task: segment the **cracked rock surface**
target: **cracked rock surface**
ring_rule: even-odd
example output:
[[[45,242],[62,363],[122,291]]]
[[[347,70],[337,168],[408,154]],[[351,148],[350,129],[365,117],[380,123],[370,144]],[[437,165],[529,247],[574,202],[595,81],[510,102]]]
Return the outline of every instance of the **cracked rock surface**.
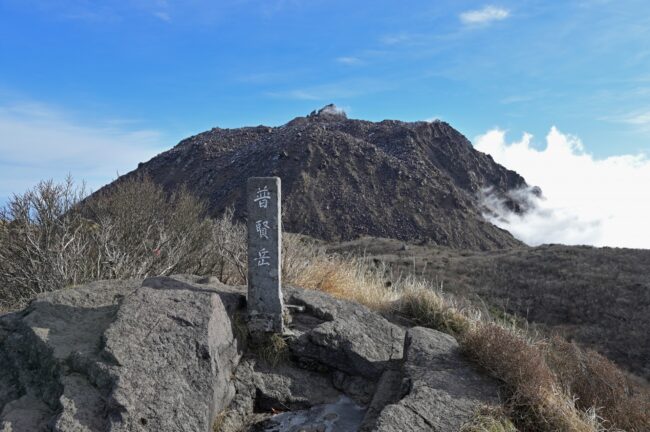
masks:
[[[498,386],[496,382],[482,375],[466,360],[461,356],[458,344],[452,336],[428,328],[414,327],[407,331],[405,343],[405,355],[403,369],[405,378],[410,385],[407,395],[398,402],[385,407],[379,416],[374,430],[381,432],[431,431],[458,431],[463,424],[468,421],[481,405],[498,403]]]

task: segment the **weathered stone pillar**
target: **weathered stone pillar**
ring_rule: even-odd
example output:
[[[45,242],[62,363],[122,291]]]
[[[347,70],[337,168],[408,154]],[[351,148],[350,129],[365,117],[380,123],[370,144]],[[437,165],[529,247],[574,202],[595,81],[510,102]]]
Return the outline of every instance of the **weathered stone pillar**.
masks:
[[[281,333],[283,329],[283,304],[281,288],[281,182],[279,177],[254,177],[248,179],[247,190],[248,226],[248,301],[249,329],[252,334],[268,333],[273,332]]]

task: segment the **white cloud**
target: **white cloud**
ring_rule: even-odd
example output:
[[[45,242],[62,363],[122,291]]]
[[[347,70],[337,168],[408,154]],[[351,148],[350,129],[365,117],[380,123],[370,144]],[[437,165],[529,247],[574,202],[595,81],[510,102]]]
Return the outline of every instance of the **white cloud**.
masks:
[[[628,114],[624,116],[621,116],[619,120],[624,123],[633,125],[642,126],[650,125],[650,111],[646,111],[644,112],[637,112]]]
[[[153,13],[154,16],[159,19],[166,22],[172,22],[171,17],[169,13],[162,11],[158,11]]]
[[[0,105],[0,197],[6,197],[14,193],[21,193],[41,180],[51,178],[61,181],[69,172],[76,180],[86,180],[90,188],[95,189],[115,178],[117,173],[123,174],[135,168],[139,162],[146,161],[163,149],[161,135],[155,131],[149,130],[127,129],[128,122],[114,120],[105,122],[105,126],[99,125],[91,126],[74,119],[63,111],[43,104],[27,102],[23,103]]]
[[[358,65],[362,63],[362,60],[357,57],[347,56],[341,56],[343,57],[338,57],[336,60],[337,62],[346,65]]]
[[[310,90],[305,90],[298,89],[281,92],[267,92],[266,95],[271,97],[301,100],[306,100],[313,101],[327,99],[329,96],[315,93]]]
[[[395,45],[403,43],[412,40],[413,36],[405,33],[398,34],[394,34],[386,35],[382,36],[380,40],[383,44],[390,45]]]
[[[172,21],[170,11],[169,13],[170,6],[168,0],[155,0],[153,5],[149,6],[154,8],[153,12],[153,16],[163,21],[168,23]]]
[[[504,20],[510,16],[510,10],[503,8],[489,5],[484,7],[481,9],[465,11],[459,15],[459,17],[462,23],[468,25],[476,25],[487,24],[496,21]]]
[[[545,243],[581,244],[641,248],[650,248],[650,230],[648,226],[650,213],[650,159],[644,155],[621,155],[598,159],[585,152],[583,145],[577,137],[564,134],[553,127],[546,138],[546,146],[542,151],[531,147],[532,136],[526,133],[519,142],[507,143],[504,131],[495,129],[475,139],[475,148],[489,154],[499,163],[520,173],[529,184],[541,187],[545,199],[528,196],[536,207],[525,215],[521,216],[508,211],[492,196],[488,194],[485,202],[497,215],[488,216],[493,222],[527,243],[533,245]]]

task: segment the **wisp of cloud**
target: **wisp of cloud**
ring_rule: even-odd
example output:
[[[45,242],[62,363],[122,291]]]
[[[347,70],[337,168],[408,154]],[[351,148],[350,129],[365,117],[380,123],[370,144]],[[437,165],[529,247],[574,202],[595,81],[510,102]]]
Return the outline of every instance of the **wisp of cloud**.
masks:
[[[510,16],[510,11],[504,8],[493,6],[485,6],[483,9],[471,10],[461,13],[459,17],[462,23],[466,25],[483,25],[491,22],[503,20]]]
[[[21,193],[41,180],[53,179],[59,182],[70,173],[79,181],[85,180],[91,189],[95,189],[114,179],[117,172],[124,173],[136,167],[139,162],[148,160],[163,149],[162,137],[157,131],[142,129],[134,129],[116,126],[92,126],[72,118],[63,111],[39,102],[22,102],[10,104],[0,104],[0,206],[4,205],[7,198],[14,193]]]
[[[582,143],[577,137],[561,133],[556,127],[552,127],[546,138],[546,146],[542,151],[531,147],[532,135],[526,133],[519,142],[506,143],[506,133],[498,128],[476,138],[475,149],[489,154],[499,163],[520,173],[529,184],[541,187],[544,196],[540,198],[525,190],[513,192],[521,199],[523,193],[532,208],[522,215],[510,211],[499,198],[487,191],[483,194],[483,203],[491,210],[484,215],[495,224],[510,231],[516,237],[531,245],[546,243],[579,244],[602,246],[641,248],[650,248],[650,230],[647,225],[650,220],[650,159],[643,154],[613,156],[602,159],[595,158],[586,152]]]

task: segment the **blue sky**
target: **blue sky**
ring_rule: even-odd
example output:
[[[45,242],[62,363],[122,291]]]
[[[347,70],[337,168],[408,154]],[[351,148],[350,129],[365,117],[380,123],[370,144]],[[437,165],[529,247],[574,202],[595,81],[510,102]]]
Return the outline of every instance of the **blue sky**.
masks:
[[[385,119],[416,120],[443,118],[471,139],[492,130],[505,131],[513,139],[531,132],[533,148],[543,148],[551,126],[581,139],[585,151],[597,158],[649,153],[650,147],[650,5],[647,0],[505,1],[460,1],[218,0],[128,0],[0,0],[0,198],[25,189],[41,178],[60,178],[68,172],[96,187],[173,145],[184,137],[218,126],[277,125],[331,102],[345,109],[350,117],[377,120]]]

